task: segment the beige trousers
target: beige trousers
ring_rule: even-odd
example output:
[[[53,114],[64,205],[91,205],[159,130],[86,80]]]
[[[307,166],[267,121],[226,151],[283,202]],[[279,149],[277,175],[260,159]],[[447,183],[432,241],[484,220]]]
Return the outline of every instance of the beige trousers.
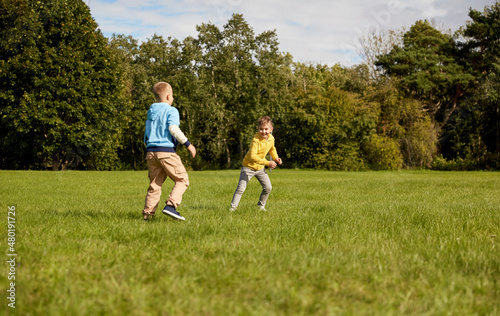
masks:
[[[168,177],[174,181],[174,185],[166,202],[166,204],[177,208],[182,201],[182,197],[189,185],[188,175],[179,156],[175,153],[163,152],[148,152],[146,158],[149,172],[148,173],[150,184],[147,192],[143,214],[154,214],[161,198],[162,186],[167,177]]]

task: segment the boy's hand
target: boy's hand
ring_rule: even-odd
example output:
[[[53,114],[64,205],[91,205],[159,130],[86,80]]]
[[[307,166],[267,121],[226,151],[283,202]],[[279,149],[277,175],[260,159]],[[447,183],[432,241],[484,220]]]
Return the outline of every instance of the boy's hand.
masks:
[[[279,158],[276,160],[279,165],[283,164],[282,163],[282,160],[283,159]]]
[[[190,144],[187,148],[188,150],[191,154],[193,158],[195,157],[196,153],[196,147],[195,149],[194,145]]]
[[[272,159],[269,163],[269,168],[273,169],[276,168],[277,165],[276,162],[275,163]]]

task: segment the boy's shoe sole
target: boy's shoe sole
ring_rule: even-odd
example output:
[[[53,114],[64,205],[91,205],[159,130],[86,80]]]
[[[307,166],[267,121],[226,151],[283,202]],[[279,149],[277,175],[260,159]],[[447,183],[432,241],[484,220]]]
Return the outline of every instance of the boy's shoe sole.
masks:
[[[185,218],[178,213],[175,209],[174,207],[167,205],[162,211],[163,213],[172,217],[176,219],[183,220],[184,222]]]

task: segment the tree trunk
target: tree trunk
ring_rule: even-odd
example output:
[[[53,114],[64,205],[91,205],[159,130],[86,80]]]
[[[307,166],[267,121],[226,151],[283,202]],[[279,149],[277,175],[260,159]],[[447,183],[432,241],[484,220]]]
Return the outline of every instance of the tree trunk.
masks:
[[[452,114],[455,110],[458,102],[458,100],[463,94],[462,90],[460,89],[460,85],[457,85],[455,95],[453,99],[453,103],[451,108],[446,110],[445,111],[443,118],[443,125],[446,124]]]
[[[231,160],[230,151],[226,140],[224,141],[225,145],[227,158],[227,167],[225,168],[229,169],[231,165]]]
[[[60,170],[60,166],[61,162],[59,158],[59,156],[58,154],[54,154],[52,162],[52,170],[54,171],[58,171]]]
[[[245,153],[244,152],[243,143],[243,139],[241,134],[240,133],[239,140],[239,146],[240,156],[240,160],[243,161]]]
[[[497,103],[496,112],[497,117],[496,124],[496,153],[500,153],[500,105],[498,104]]]

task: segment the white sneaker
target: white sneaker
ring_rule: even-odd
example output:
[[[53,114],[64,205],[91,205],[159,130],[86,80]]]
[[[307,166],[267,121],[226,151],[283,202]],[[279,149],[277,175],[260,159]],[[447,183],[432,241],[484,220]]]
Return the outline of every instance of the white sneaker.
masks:
[[[259,209],[262,211],[267,211],[264,206],[259,206]]]
[[[230,207],[229,211],[233,212],[236,211],[236,208],[232,207]]]

